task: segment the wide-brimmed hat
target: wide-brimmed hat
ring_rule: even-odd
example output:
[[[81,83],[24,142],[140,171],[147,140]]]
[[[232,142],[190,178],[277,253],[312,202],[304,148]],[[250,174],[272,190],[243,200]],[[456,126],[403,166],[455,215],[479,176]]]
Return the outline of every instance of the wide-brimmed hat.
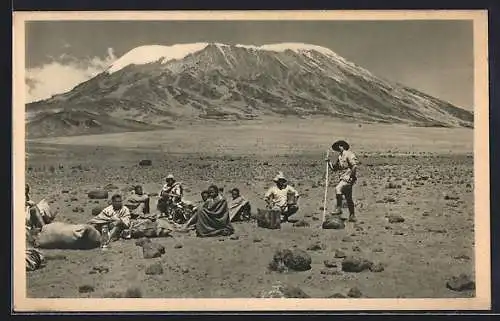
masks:
[[[173,174],[168,174],[166,178],[167,179],[174,179],[174,178]]]
[[[339,148],[339,146],[343,146],[344,149],[347,150],[351,147],[349,145],[346,141],[342,140],[338,140],[332,144],[332,149],[335,151],[340,151]]]
[[[281,181],[285,181],[286,182],[287,180],[282,172],[279,172],[278,175],[275,176],[273,180],[275,182],[277,182],[281,180]]]

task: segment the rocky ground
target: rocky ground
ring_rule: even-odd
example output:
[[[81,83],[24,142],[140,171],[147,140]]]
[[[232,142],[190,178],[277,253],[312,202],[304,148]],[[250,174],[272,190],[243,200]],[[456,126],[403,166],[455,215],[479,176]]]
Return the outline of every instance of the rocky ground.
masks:
[[[260,229],[255,222],[236,223],[234,236],[200,239],[193,234],[174,234],[170,237],[152,239],[166,249],[159,258],[145,259],[135,240],[123,240],[113,243],[108,250],[43,250],[48,260],[44,268],[27,274],[28,297],[111,297],[115,296],[148,297],[260,297],[279,282],[292,288],[287,296],[392,298],[469,297],[475,295],[468,278],[474,277],[473,155],[414,153],[360,153],[361,170],[354,194],[359,221],[348,223],[344,229],[324,230],[321,226],[324,186],[324,155],[317,153],[268,156],[209,154],[170,154],[88,146],[84,147],[29,143],[26,178],[32,186],[32,199],[46,198],[58,213],[57,220],[70,223],[81,223],[91,219],[93,207],[107,205],[107,200],[90,200],[85,193],[98,187],[122,193],[134,184],[142,184],[147,193],[157,193],[165,176],[172,171],[187,189],[186,199],[198,200],[200,191],[212,183],[223,186],[226,192],[236,185],[251,202],[253,209],[265,206],[262,197],[278,170],[282,170],[301,194],[300,209],[294,218],[301,223],[287,223],[279,230]],[[309,265],[302,271],[289,268],[274,271],[269,267],[279,249],[298,252]],[[335,175],[332,180],[328,208],[332,207]],[[152,160],[152,166],[139,166],[139,161],[145,158]]]

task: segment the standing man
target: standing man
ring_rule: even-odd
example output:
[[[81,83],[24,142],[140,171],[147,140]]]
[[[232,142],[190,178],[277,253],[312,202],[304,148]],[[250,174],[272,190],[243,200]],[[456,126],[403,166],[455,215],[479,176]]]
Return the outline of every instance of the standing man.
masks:
[[[345,196],[349,212],[349,222],[356,222],[354,203],[352,197],[352,189],[357,180],[357,176],[356,173],[359,162],[355,154],[349,150],[350,148],[349,144],[343,140],[338,140],[332,144],[331,149],[339,153],[337,161],[333,165],[329,158],[326,159],[330,169],[333,171],[341,171],[340,180],[335,189],[336,193],[336,210],[331,214],[342,215],[342,204],[343,196]]]
[[[298,207],[297,203],[299,196],[299,194],[292,186],[288,185],[287,180],[284,176],[282,172],[278,172],[280,173],[273,179],[276,185],[271,187],[265,194],[265,200],[267,204],[269,209],[279,209],[281,212],[281,222],[287,222],[289,217],[294,214],[298,211]]]

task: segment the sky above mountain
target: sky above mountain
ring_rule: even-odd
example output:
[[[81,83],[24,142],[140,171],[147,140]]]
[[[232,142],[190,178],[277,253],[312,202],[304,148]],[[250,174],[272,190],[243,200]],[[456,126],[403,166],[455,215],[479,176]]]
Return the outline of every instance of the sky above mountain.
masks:
[[[56,22],[29,22],[26,27],[27,102],[47,98],[52,95],[70,90],[77,84],[98,74],[118,58],[136,47],[146,45],[171,45],[179,43],[212,42],[261,46],[268,44],[284,42],[299,42],[326,47],[343,57],[369,70],[376,75],[404,84],[467,109],[473,109],[473,68],[472,23],[465,21],[291,21],[287,22],[257,21],[172,21],[168,22],[132,21],[128,22],[76,21],[60,21]]]

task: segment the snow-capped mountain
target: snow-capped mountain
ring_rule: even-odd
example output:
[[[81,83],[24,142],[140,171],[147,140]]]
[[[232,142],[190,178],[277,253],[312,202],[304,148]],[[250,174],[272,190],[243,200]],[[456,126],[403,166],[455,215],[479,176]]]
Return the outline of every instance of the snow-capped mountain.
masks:
[[[329,49],[318,46],[296,43],[285,43],[260,46],[232,45],[213,43],[193,43],[168,46],[153,45],[134,48],[118,59],[105,71],[68,92],[43,101],[27,104],[28,121],[28,133],[31,137],[116,131],[153,129],[201,119],[231,120],[289,116],[294,117],[333,117],[348,120],[393,123],[404,123],[420,126],[473,126],[473,113],[410,88],[375,76],[367,70],[347,61]],[[70,119],[76,112],[79,120]]]

